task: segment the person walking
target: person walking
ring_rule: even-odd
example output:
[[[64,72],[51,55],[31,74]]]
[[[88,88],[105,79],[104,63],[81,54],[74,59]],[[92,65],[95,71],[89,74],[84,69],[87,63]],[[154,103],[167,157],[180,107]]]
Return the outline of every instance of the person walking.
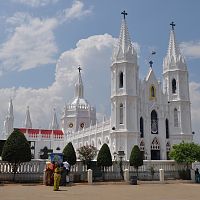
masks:
[[[58,191],[59,190],[59,186],[61,177],[61,171],[59,166],[58,163],[55,163],[54,178],[54,191]]]

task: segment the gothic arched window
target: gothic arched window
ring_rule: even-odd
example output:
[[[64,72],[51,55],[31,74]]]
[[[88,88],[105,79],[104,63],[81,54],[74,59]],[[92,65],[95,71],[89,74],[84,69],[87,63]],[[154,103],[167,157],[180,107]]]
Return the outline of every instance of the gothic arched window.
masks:
[[[143,124],[144,126],[143,122],[143,118],[141,117],[140,117],[140,137],[143,138],[144,136],[144,129]]]
[[[176,92],[176,80],[174,78],[172,81],[172,93],[175,94]]]
[[[174,111],[174,127],[178,127],[179,125],[178,112],[177,108],[175,108]]]
[[[119,114],[119,120],[120,124],[123,124],[123,104],[121,102],[119,110],[120,111]]]
[[[158,122],[157,113],[154,109],[151,113],[151,133],[154,134],[158,134]]]
[[[169,136],[169,124],[168,119],[165,120],[166,132],[166,137],[168,140]]]
[[[160,144],[157,138],[155,137],[152,142],[151,145],[151,150],[159,150],[160,148]]]
[[[150,96],[151,98],[155,98],[156,96],[155,92],[156,94],[155,87],[152,85],[150,89]]]
[[[120,72],[119,77],[119,88],[123,88],[123,72]]]

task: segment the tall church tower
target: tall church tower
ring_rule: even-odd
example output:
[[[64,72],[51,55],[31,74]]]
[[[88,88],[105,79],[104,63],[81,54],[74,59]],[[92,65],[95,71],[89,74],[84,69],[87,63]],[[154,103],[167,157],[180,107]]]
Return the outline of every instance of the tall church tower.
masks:
[[[185,60],[183,56],[181,55],[179,47],[176,43],[175,33],[174,29],[175,25],[173,21],[170,25],[172,26],[172,30],[170,32],[170,36],[168,50],[167,54],[163,62],[163,91],[167,94],[168,100],[169,113],[170,127],[170,138],[173,139],[174,143],[178,143],[183,140],[188,141],[192,140],[191,117],[190,100],[189,93],[188,72]]]
[[[112,134],[115,138],[113,144],[115,147],[115,151],[122,151],[127,152],[126,158],[128,158],[133,145],[137,143],[137,138],[139,133],[138,128],[137,104],[138,102],[138,73],[137,54],[131,42],[125,17],[128,14],[124,11],[120,14],[124,15],[123,16],[118,44],[114,49],[112,60],[111,71],[111,120]]]

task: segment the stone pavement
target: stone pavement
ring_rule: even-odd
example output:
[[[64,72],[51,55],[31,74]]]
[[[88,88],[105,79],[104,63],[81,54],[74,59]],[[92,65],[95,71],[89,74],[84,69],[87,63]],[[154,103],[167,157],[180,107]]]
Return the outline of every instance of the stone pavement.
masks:
[[[200,200],[200,184],[184,183],[177,182],[173,183],[161,184],[151,184],[153,183],[146,184],[141,182],[137,185],[118,184],[114,183],[96,184],[91,185],[85,184],[77,184],[70,186],[64,187],[60,187],[60,191],[53,191],[53,187],[36,184],[10,184],[0,185],[0,200],[52,200],[50,199],[59,200]]]

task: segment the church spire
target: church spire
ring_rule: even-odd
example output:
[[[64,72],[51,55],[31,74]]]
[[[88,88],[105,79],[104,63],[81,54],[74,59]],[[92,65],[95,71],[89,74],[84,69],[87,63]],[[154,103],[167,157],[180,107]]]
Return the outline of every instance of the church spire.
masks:
[[[81,74],[81,70],[82,70],[79,66],[78,68],[79,74],[78,75],[78,79],[75,85],[75,98],[83,98],[84,94],[83,93],[84,88],[83,90],[83,84]]]
[[[177,44],[176,40],[175,31],[174,26],[175,28],[175,23],[173,22],[169,24],[173,27],[172,28],[170,32],[170,36],[169,41],[167,54],[165,58],[164,57],[163,66],[164,73],[166,70],[170,70],[172,67],[174,70],[174,66],[175,68],[179,68],[185,70],[186,70],[186,66],[184,57],[181,54],[179,46]]]
[[[58,121],[57,120],[56,111],[54,107],[53,112],[54,112],[53,115],[53,119],[51,125],[51,127],[49,127],[53,130],[58,130],[59,128]]]
[[[131,40],[129,33],[127,24],[126,19],[126,15],[128,15],[124,10],[121,14],[123,15],[121,26],[120,33],[118,41],[118,45],[114,48],[113,57],[113,62],[121,61],[123,60],[133,62],[135,63],[137,60],[136,52],[132,45]]]
[[[4,127],[6,137],[7,136],[12,133],[14,124],[14,119],[13,108],[12,99],[10,99],[8,108],[8,112],[6,118],[4,122]]]
[[[25,121],[25,128],[30,129],[32,128],[32,124],[30,115],[29,106],[27,106],[26,114]]]

